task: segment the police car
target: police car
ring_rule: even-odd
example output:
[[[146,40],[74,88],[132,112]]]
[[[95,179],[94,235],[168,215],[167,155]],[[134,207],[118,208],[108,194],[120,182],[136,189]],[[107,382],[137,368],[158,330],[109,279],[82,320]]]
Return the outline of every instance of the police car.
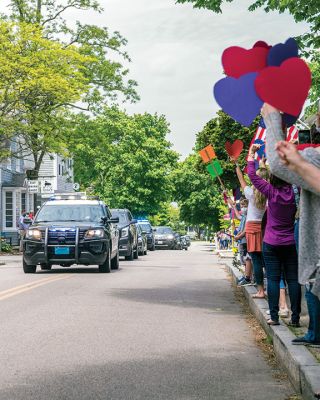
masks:
[[[80,193],[55,196],[45,203],[38,212],[33,223],[26,232],[23,242],[23,269],[25,273],[35,273],[38,265],[44,270],[50,270],[53,265],[68,267],[74,264],[98,265],[100,273],[108,273],[119,268],[119,255],[118,244],[119,236],[117,226],[119,218],[112,218],[110,211],[104,202],[98,199],[89,198]]]

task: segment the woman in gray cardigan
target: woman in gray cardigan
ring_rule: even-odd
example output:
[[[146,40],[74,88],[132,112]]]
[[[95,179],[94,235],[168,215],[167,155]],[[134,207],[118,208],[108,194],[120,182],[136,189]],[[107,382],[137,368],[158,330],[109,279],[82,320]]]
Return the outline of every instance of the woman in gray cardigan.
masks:
[[[282,120],[280,112],[276,109],[268,104],[264,104],[262,110],[262,114],[267,129],[266,134],[266,152],[271,172],[288,183],[295,184],[301,188],[300,215],[299,240],[299,283],[306,284],[308,295],[313,296],[317,296],[316,302],[319,301],[320,293],[320,233],[320,193],[315,189],[301,176],[287,167],[283,162],[276,150],[278,142],[285,140],[285,135],[282,129]],[[295,341],[296,344],[307,344],[311,342],[320,342],[320,313],[314,322],[314,312],[310,313],[309,309],[310,318],[312,318],[310,324],[312,329],[316,323],[316,337],[310,338],[306,336]],[[299,153],[308,162],[314,165],[315,167],[320,168],[320,152],[314,148],[307,148]],[[320,308],[316,306],[317,314]]]

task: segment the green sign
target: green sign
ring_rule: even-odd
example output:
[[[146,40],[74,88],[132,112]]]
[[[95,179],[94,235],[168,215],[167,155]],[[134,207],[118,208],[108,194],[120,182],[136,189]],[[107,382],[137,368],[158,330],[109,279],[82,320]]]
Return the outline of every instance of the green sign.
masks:
[[[214,159],[207,167],[206,166],[207,170],[213,179],[223,174],[223,171],[219,162],[217,159]]]

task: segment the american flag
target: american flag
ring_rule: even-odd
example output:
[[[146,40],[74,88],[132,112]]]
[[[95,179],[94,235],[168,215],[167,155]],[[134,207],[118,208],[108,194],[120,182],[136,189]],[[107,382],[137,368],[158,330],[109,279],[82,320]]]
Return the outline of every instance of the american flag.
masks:
[[[261,141],[265,142],[266,136],[266,129],[260,126],[259,125],[254,136],[251,141],[250,146],[256,142],[257,141],[261,143]],[[287,135],[286,139],[287,141],[298,140],[299,135],[299,131],[297,127],[293,125],[291,127],[287,129]],[[261,157],[257,154],[256,155],[256,160],[260,161]]]

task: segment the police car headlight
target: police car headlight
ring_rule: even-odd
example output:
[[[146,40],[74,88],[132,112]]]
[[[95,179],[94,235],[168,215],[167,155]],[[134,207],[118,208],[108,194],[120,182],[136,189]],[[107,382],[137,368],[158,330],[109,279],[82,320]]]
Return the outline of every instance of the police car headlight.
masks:
[[[104,236],[104,230],[102,229],[91,229],[86,232],[85,237],[87,239],[99,238],[103,238]]]
[[[26,232],[26,239],[35,240],[41,240],[41,231],[37,229],[28,229]]]
[[[129,227],[126,227],[122,229],[121,232],[121,237],[127,237],[129,234]]]

